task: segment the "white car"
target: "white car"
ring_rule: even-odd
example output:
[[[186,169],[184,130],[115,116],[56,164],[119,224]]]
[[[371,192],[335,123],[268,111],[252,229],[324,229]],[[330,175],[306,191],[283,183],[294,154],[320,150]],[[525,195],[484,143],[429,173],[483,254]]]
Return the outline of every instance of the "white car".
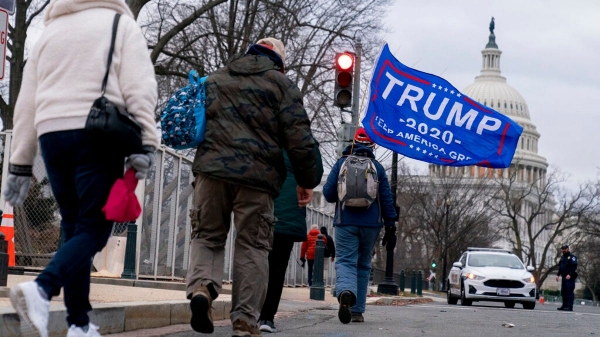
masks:
[[[462,306],[469,306],[474,301],[487,301],[504,302],[505,307],[513,309],[516,303],[522,304],[524,309],[535,309],[537,289],[534,277],[530,272],[535,269],[531,266],[525,267],[519,258],[508,250],[485,248],[469,248],[462,255],[458,262],[455,262],[448,276],[446,287],[448,304],[456,304],[460,298]]]

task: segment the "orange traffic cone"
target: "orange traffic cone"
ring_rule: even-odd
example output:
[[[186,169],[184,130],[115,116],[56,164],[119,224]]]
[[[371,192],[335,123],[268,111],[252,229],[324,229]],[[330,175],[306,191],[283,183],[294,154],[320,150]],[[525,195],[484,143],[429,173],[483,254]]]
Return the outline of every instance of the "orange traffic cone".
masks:
[[[541,296],[540,296],[539,300],[540,304],[544,304],[545,303],[545,299],[543,295]]]
[[[8,267],[15,267],[15,257],[14,234],[14,224],[13,207],[7,202],[5,202],[2,218],[0,225],[0,232],[4,233],[8,242],[8,252],[9,258]]]

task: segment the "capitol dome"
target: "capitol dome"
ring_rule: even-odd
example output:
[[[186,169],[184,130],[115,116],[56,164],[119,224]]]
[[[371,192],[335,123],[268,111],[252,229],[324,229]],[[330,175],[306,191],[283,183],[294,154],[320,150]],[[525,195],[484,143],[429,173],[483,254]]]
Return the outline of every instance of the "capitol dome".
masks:
[[[495,41],[494,28],[492,21],[488,43],[482,53],[481,74],[475,78],[475,82],[461,92],[478,102],[499,112],[509,117],[523,127],[523,132],[519,140],[516,151],[511,164],[511,170],[518,170],[518,180],[529,182],[539,181],[542,185],[545,181],[546,170],[548,166],[546,159],[538,154],[538,143],[540,135],[531,120],[528,106],[525,100],[517,90],[507,84],[506,78],[501,76],[500,61],[502,52],[498,47]],[[436,165],[430,165],[430,175],[440,176],[451,175],[462,175],[475,178],[480,177],[507,177],[508,173],[506,170],[481,167],[460,168]]]

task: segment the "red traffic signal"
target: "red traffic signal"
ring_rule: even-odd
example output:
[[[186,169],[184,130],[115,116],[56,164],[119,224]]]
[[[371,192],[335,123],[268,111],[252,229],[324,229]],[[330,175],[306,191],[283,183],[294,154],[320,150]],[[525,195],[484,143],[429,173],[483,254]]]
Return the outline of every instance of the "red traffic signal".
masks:
[[[336,64],[339,69],[343,70],[347,70],[353,67],[354,63],[354,58],[350,54],[344,53],[339,53],[337,57],[336,58]]]
[[[348,51],[343,53],[336,53],[335,62],[334,100],[334,105],[342,108],[352,106],[352,96],[353,90],[352,86],[354,71],[354,55]]]

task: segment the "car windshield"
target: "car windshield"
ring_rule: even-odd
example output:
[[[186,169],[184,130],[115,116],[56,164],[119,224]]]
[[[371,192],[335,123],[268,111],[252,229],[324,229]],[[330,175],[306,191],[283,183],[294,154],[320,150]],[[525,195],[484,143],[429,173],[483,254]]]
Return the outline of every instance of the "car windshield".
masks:
[[[499,267],[515,269],[524,269],[524,267],[520,260],[514,255],[504,254],[470,254],[468,260],[468,265],[474,267]]]

